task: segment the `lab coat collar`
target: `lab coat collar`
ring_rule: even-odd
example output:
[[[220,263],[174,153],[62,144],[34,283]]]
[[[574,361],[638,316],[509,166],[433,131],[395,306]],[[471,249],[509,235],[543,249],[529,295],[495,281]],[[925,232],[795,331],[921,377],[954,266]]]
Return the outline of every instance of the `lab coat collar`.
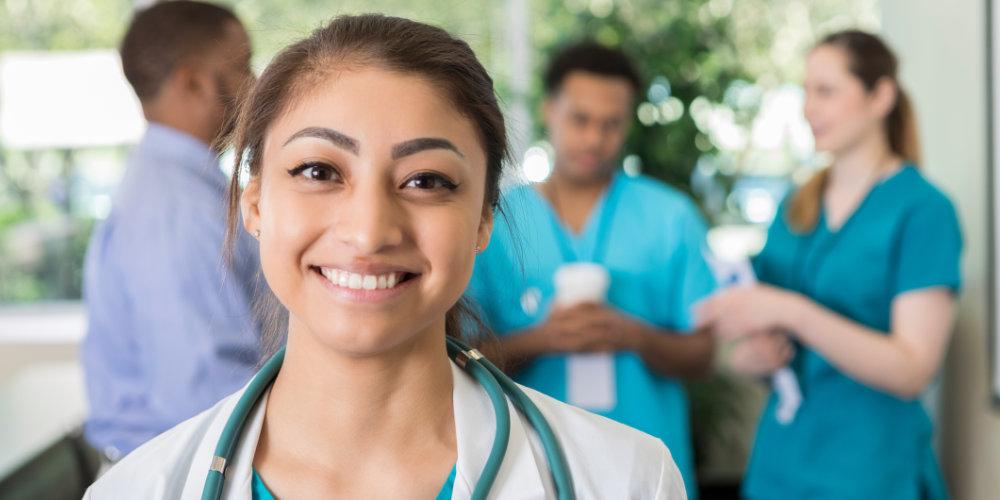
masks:
[[[496,425],[492,404],[484,389],[468,374],[452,362],[453,394],[457,449],[456,477],[452,498],[470,498],[486,462],[494,440]],[[508,400],[508,410],[511,416],[510,439],[504,459],[489,498],[533,498],[554,497],[554,488],[537,438],[524,423],[522,418]],[[226,479],[223,497],[228,500],[243,500],[251,498],[252,465],[263,423],[269,389],[255,406],[239,440],[231,462],[226,466]],[[202,446],[208,449],[208,453],[199,453],[192,462],[185,487],[185,498],[200,496],[218,437],[243,391],[242,390],[226,401],[207,431]]]
[[[226,500],[244,500],[252,498],[251,485],[253,460],[262,428],[266,405],[270,391],[268,388],[253,409],[237,443],[232,459],[225,467],[225,480],[222,498]],[[245,388],[229,397],[216,414],[201,443],[202,453],[197,454],[192,461],[185,486],[183,498],[200,498],[215,451],[215,447],[226,423],[235,408],[236,404],[245,391]]]
[[[487,461],[495,436],[496,423],[492,404],[484,389],[467,373],[452,363],[454,387],[454,405],[458,458],[453,498],[469,498]],[[507,404],[511,419],[509,444],[497,478],[491,490],[490,498],[534,498],[553,497],[554,488],[535,436],[524,423],[520,415],[508,400]]]

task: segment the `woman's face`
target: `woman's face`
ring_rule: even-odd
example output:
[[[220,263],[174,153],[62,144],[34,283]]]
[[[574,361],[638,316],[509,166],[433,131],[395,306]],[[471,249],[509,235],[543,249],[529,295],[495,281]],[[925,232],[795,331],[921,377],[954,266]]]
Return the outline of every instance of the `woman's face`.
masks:
[[[842,49],[828,45],[820,45],[809,54],[806,62],[804,86],[805,94],[804,114],[814,134],[816,150],[839,154],[847,151],[873,134],[883,134],[883,122],[895,100],[895,89],[892,83],[886,80],[882,81],[871,91],[865,88],[861,80],[850,72],[848,56]]]
[[[484,210],[486,158],[473,124],[423,78],[370,67],[333,74],[293,101],[292,106],[272,124],[265,138],[260,175],[251,180],[241,200],[245,223],[251,233],[259,229],[262,270],[272,290],[290,312],[290,335],[308,332],[319,342],[341,352],[357,356],[373,355],[406,345],[422,335],[443,335],[445,313],[458,301],[470,280],[476,248],[487,245],[492,219],[490,210]]]

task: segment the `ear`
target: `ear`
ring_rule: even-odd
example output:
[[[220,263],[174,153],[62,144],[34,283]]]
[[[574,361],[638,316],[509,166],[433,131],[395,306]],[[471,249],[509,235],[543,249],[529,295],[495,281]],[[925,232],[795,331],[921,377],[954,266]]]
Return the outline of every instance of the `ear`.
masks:
[[[191,61],[180,64],[175,71],[177,76],[186,94],[194,97],[200,100],[214,101],[218,90],[216,80],[213,73],[209,70],[207,65],[196,61]]]
[[[260,176],[252,177],[247,185],[243,190],[240,196],[240,206],[244,228],[253,236],[257,231],[260,230],[261,220],[259,207],[261,195]]]
[[[887,116],[895,106],[898,98],[898,88],[895,81],[887,77],[883,77],[877,81],[875,86],[870,94],[871,103],[874,111],[878,117],[883,118]]]
[[[486,205],[483,210],[481,220],[477,234],[477,246],[480,252],[484,251],[488,246],[491,239],[494,221],[494,210],[492,206]]]

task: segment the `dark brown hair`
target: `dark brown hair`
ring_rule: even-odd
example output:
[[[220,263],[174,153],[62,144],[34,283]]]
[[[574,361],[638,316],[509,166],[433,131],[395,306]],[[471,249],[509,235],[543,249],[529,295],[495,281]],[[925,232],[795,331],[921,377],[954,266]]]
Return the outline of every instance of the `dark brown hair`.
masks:
[[[491,78],[468,45],[442,29],[406,19],[375,14],[339,17],[313,32],[309,37],[286,48],[276,56],[242,100],[235,127],[228,141],[235,151],[234,170],[229,189],[227,249],[231,249],[239,221],[239,199],[242,191],[241,176],[260,176],[266,132],[276,119],[291,106],[292,102],[334,72],[372,66],[396,72],[420,76],[431,82],[453,106],[473,123],[487,160],[484,210],[498,210],[500,176],[508,155],[506,129]],[[463,325],[477,322],[466,303],[460,300],[446,315],[446,331],[448,335],[459,336]],[[282,322],[272,315],[271,326],[264,329],[271,343]]]
[[[156,96],[163,84],[178,65],[204,52],[206,47],[222,39],[227,23],[240,22],[233,12],[227,8],[209,3],[185,0],[176,0],[155,4],[135,14],[120,45],[120,53],[124,74],[140,100],[144,102]]]
[[[890,150],[910,164],[918,165],[921,158],[915,111],[909,98],[898,82],[898,61],[895,55],[883,40],[875,35],[857,30],[845,30],[828,35],[815,47],[830,46],[841,50],[848,56],[850,72],[859,79],[868,91],[873,90],[879,82],[888,79],[894,83],[897,91],[895,105],[885,119],[884,127]],[[810,232],[818,221],[823,194],[829,174],[828,169],[823,169],[815,175],[794,194],[790,201],[787,217],[788,224],[797,232]]]
[[[627,81],[633,91],[634,95],[638,95],[642,87],[641,77],[633,61],[622,50],[605,46],[593,41],[582,41],[563,47],[552,57],[544,74],[543,82],[545,91],[547,95],[557,94],[565,79],[573,72],[584,72],[606,77],[619,78]]]

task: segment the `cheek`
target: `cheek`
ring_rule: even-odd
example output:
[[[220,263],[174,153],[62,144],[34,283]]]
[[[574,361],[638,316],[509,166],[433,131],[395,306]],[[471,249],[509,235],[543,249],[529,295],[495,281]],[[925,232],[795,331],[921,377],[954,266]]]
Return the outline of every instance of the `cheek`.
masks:
[[[574,120],[568,115],[564,116],[560,115],[557,120],[555,129],[550,130],[550,135],[553,140],[567,146],[572,147],[575,143],[580,141],[581,137],[585,135],[586,129],[582,124]]]
[[[448,299],[456,299],[465,289],[471,276],[475,254],[474,249],[478,236],[479,219],[469,215],[477,213],[471,209],[438,214],[434,217],[426,217],[421,221],[419,229],[415,231],[415,238],[422,254],[431,264],[435,277],[430,284],[447,289]]]
[[[311,206],[316,203],[306,196],[299,196],[277,190],[263,189],[260,205],[260,216],[261,238],[260,256],[262,268],[272,288],[280,296],[295,288],[295,283],[302,279],[304,271],[301,267],[301,258],[306,249],[322,234],[325,217],[319,213],[319,208]]]
[[[625,141],[627,136],[627,129],[623,127],[616,128],[608,134],[610,139],[606,144],[606,151],[610,154],[616,154]]]
[[[846,96],[831,104],[828,110],[831,118],[841,125],[841,129],[846,132],[855,130],[863,123],[867,121],[867,117],[864,100],[857,96]]]

